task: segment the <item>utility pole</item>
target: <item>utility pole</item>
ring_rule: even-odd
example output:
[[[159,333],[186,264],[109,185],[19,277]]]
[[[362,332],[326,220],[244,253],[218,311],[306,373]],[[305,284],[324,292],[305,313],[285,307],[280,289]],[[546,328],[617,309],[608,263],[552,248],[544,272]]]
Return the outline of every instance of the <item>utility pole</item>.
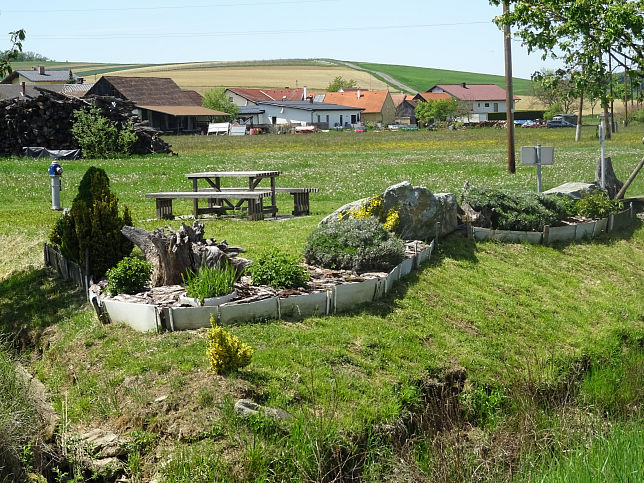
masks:
[[[503,28],[504,36],[505,68],[506,94],[506,109],[507,131],[508,165],[508,172],[514,174],[516,170],[515,165],[514,123],[513,106],[513,92],[512,69],[511,44],[511,37],[510,26],[506,23]],[[509,11],[508,0],[503,1],[503,13],[505,14]]]

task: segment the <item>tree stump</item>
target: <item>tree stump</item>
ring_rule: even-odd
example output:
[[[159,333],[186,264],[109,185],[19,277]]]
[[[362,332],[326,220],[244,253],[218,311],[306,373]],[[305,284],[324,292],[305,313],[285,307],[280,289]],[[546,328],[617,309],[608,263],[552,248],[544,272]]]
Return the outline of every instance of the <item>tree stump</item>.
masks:
[[[616,194],[622,189],[623,184],[616,176],[612,165],[612,161],[610,157],[605,157],[605,188],[609,197],[614,200]],[[599,186],[601,186],[601,157],[598,157],[595,173],[595,183]]]
[[[189,271],[197,271],[202,264],[211,268],[223,268],[228,265],[235,268],[239,277],[251,262],[247,259],[236,256],[244,249],[237,247],[228,246],[225,240],[219,243],[213,238],[203,239],[204,225],[195,221],[191,227],[184,224],[177,230],[166,227],[167,232],[162,228],[149,232],[143,229],[129,226],[123,226],[121,233],[139,247],[143,252],[148,262],[152,264],[151,286],[156,287],[166,285],[182,284],[182,276]]]

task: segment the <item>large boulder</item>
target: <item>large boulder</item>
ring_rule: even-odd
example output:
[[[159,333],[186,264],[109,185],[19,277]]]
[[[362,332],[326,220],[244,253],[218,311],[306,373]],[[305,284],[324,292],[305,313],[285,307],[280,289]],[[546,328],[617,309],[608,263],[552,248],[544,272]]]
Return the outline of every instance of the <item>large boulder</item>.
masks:
[[[458,205],[455,194],[443,193],[432,194],[426,187],[415,187],[406,181],[387,188],[383,196],[383,209],[387,211],[393,208],[399,210],[399,231],[401,238],[406,239],[426,240],[436,236],[446,235],[454,231],[458,225],[457,216]]]
[[[383,208],[386,212],[393,208],[399,211],[399,224],[398,231],[402,239],[409,240],[427,240],[439,235],[445,235],[455,230],[457,226],[457,203],[455,195],[450,193],[444,193],[432,194],[426,187],[413,187],[409,182],[405,181],[387,188],[383,195]],[[338,220],[349,211],[354,211],[360,208],[367,199],[362,199],[344,205],[323,219],[319,224],[324,224]]]
[[[555,195],[568,197],[574,200],[578,200],[582,198],[584,194],[590,193],[599,189],[595,183],[575,182],[567,182],[563,184],[543,192],[544,195]]]

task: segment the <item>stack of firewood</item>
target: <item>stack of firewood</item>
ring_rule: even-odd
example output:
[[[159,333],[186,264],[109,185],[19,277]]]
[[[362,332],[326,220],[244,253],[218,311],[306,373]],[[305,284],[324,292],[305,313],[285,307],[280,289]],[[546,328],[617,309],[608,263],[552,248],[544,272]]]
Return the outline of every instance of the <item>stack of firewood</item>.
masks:
[[[78,109],[86,109],[93,104],[102,110],[103,115],[111,120],[119,127],[131,123],[137,139],[133,147],[133,154],[170,153],[170,146],[159,137],[161,133],[144,122],[140,122],[139,118],[133,114],[133,103],[112,97],[93,97],[86,99],[74,98],[42,89],[39,96],[31,99],[27,98],[9,99],[0,101],[0,156],[20,155],[23,147],[45,147],[51,149],[75,149],[79,147],[71,132],[74,111]]]

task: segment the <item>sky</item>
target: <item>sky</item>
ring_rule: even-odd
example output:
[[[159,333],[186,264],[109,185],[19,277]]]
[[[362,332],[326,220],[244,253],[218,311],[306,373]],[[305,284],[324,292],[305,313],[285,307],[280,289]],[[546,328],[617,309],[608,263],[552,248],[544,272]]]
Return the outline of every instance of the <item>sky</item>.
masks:
[[[0,51],[9,47],[9,32],[21,28],[28,34],[22,50],[32,51],[58,61],[144,64],[306,58],[322,58],[413,66],[504,75],[503,34],[491,20],[501,12],[501,7],[490,6],[487,0],[348,1],[330,0],[186,0],[183,5],[165,0],[113,0],[109,2],[38,0],[11,2],[0,1]],[[553,62],[543,63],[540,52],[529,54],[519,40],[512,40],[513,77],[529,78],[534,71],[556,66]]]

